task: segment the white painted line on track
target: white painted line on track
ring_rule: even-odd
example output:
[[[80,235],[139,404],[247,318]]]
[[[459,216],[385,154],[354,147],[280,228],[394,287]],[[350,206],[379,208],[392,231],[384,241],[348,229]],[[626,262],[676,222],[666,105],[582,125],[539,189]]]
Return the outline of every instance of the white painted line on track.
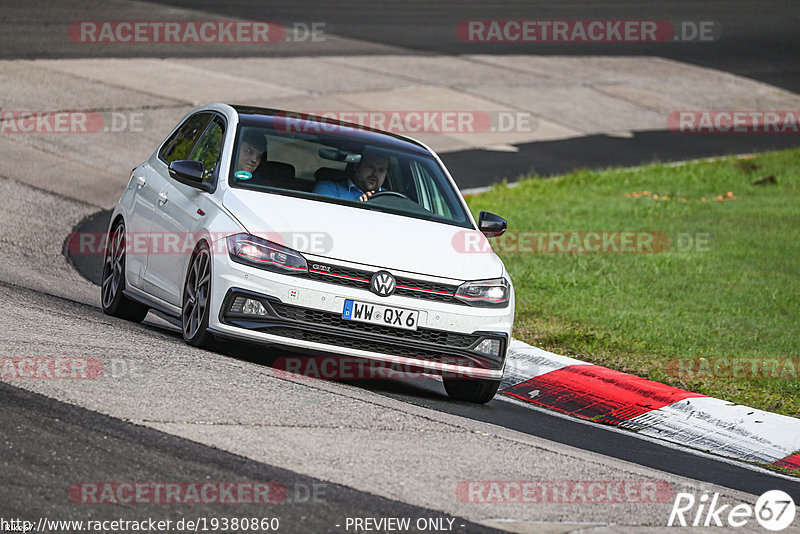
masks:
[[[621,423],[620,427],[661,439],[673,441],[721,455],[735,457],[747,461],[771,463],[789,456],[800,448],[800,420],[795,418],[769,412],[709,397],[698,397],[684,400]]]
[[[676,443],[612,426],[597,423],[587,420],[574,417],[506,395],[498,394],[495,399],[563,419],[589,426],[598,427],[613,432],[663,446],[667,448],[735,466],[763,474],[767,474],[790,481],[797,482],[798,478],[743,461],[713,454],[696,449],[687,448]]]
[[[538,376],[572,365],[586,364],[586,362],[547,351],[512,338],[509,345],[506,366],[500,388],[502,389],[525,381],[531,378]]]

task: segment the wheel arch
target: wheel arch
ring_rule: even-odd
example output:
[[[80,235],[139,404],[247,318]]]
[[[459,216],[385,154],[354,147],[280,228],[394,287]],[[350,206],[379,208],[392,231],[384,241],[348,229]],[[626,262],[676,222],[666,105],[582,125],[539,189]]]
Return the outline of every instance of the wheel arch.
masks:
[[[113,228],[121,221],[125,224],[125,219],[124,215],[120,212],[118,212],[114,215],[113,213],[110,219],[108,230],[109,234]],[[127,224],[126,227],[127,229]]]
[[[201,236],[198,240],[189,256],[184,269],[184,284],[189,272],[192,263],[196,255],[203,245],[209,249],[210,253],[214,253],[211,250],[211,244],[207,236]]]

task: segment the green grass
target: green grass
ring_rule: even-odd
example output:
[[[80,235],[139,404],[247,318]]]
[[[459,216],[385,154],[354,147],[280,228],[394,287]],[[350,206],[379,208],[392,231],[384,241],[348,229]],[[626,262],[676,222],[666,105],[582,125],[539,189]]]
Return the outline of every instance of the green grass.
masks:
[[[797,363],[800,352],[800,153],[797,149],[742,159],[731,158],[673,166],[656,164],[636,168],[583,171],[548,179],[533,177],[514,187],[503,185],[467,199],[474,214],[484,209],[507,218],[510,231],[661,231],[671,238],[667,249],[657,253],[550,253],[500,252],[516,287],[515,337],[542,348],[701,393],[787,415],[800,416],[800,370],[783,366],[788,358]],[[676,372],[668,363],[675,358],[779,359],[785,379],[692,377]],[[686,246],[686,235],[707,237],[706,247]],[[774,175],[778,185],[750,185],[755,180]],[[717,202],[716,197],[732,191],[734,198]],[[648,192],[652,195],[628,198],[625,194]],[[652,193],[670,198],[653,200]]]

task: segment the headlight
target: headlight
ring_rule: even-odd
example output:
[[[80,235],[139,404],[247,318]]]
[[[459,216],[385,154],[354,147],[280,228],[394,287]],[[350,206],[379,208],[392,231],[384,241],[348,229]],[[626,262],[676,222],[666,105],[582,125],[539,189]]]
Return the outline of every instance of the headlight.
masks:
[[[295,274],[307,272],[307,263],[305,259],[300,253],[267,240],[259,238],[249,234],[242,234],[227,236],[228,253],[233,261],[254,267],[286,274]]]
[[[471,305],[478,307],[504,307],[508,305],[510,292],[510,288],[507,281],[503,278],[496,279],[466,282],[459,287],[454,296],[458,299]]]

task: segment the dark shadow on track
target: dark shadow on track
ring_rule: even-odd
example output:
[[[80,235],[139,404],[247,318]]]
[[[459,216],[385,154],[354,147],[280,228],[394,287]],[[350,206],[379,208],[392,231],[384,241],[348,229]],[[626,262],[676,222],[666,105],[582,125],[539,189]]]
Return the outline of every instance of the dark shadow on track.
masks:
[[[36,524],[40,516],[76,519],[141,521],[148,517],[176,522],[183,518],[256,517],[279,518],[281,532],[341,532],[346,517],[384,517],[439,518],[447,514],[398,502],[268,465],[152,429],[136,425],[0,383],[0,403],[5,409],[0,461],[0,486],[14,489],[5,493],[0,508],[5,517],[23,518]],[[193,482],[198,488],[207,483],[252,482],[275,483],[268,495],[276,499],[285,494],[280,504],[232,504],[204,503],[186,493],[186,504],[145,503],[92,505],[80,503],[81,490],[71,493],[72,485],[91,480],[138,483]],[[500,532],[456,517],[454,532]],[[115,497],[97,491],[94,495],[110,503]],[[228,497],[221,493],[222,498],[235,499],[236,490]],[[253,494],[245,493],[246,500]]]
[[[668,162],[738,154],[745,154],[796,147],[800,146],[800,133],[770,134],[745,133],[729,134],[681,134],[670,131],[632,132],[632,137],[617,137],[605,135],[595,135],[555,141],[542,141],[516,145],[519,151],[515,153],[473,150],[441,154],[441,158],[461,189],[487,186],[505,179],[511,182],[534,173],[541,176],[548,176],[566,173],[578,169],[598,169],[622,166],[634,166],[655,162]]]

